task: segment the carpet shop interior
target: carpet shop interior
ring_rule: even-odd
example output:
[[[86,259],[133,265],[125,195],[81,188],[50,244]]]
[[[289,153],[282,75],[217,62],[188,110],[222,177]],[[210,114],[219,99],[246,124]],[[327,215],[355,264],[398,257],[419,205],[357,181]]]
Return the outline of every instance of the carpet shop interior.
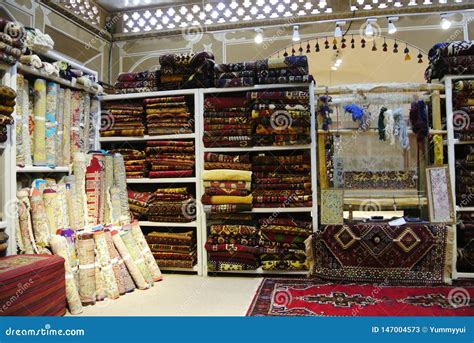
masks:
[[[0,2],[0,301],[1,316],[474,316],[474,40],[474,0],[344,0],[227,0],[215,1],[10,0]]]

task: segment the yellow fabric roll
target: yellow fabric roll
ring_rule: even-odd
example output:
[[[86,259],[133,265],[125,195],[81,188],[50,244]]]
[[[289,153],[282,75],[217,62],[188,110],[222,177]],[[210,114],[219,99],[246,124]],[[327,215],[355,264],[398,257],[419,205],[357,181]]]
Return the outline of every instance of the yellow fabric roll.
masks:
[[[207,170],[203,171],[203,180],[216,181],[251,181],[252,177],[252,171],[245,171],[225,169],[216,169],[214,170]]]
[[[443,165],[444,160],[443,153],[443,139],[441,135],[435,135],[433,136],[434,148],[434,164],[437,165]]]
[[[233,196],[221,195],[217,195],[215,196],[210,196],[211,205],[212,204],[216,205],[227,204],[252,204],[253,200],[253,199],[252,195],[244,196]]]
[[[41,79],[36,79],[34,85],[35,94],[34,101],[34,121],[35,125],[34,134],[34,151],[33,155],[34,159],[34,165],[46,165],[47,161],[46,154],[46,128],[45,124],[46,116],[46,81]]]

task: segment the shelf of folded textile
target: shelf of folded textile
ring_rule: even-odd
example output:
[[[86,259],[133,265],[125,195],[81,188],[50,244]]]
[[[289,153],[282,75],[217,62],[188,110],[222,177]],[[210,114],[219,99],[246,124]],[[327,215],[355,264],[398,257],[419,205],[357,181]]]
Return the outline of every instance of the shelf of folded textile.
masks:
[[[149,169],[148,174],[148,178],[168,178],[191,177],[195,175],[195,141],[173,140],[169,140],[165,141],[148,141],[145,150],[147,164]]]
[[[457,230],[457,248],[456,271],[457,274],[463,273],[472,275],[466,277],[474,277],[474,212],[463,212],[458,215],[458,219],[456,228]]]
[[[136,149],[118,148],[120,149],[113,149],[109,150],[109,154],[119,154],[123,156],[125,168],[126,176],[127,179],[144,178],[147,172],[146,157],[144,152]]]
[[[124,100],[120,102],[103,102],[102,107],[100,137],[133,136],[143,137],[145,133],[145,114],[142,101],[134,101]]]

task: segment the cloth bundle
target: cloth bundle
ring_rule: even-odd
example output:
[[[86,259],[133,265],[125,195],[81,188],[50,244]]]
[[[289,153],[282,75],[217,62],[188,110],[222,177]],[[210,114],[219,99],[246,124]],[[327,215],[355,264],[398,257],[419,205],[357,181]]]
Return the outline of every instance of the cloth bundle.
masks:
[[[146,149],[146,159],[149,165],[149,178],[155,178],[189,177],[194,175],[195,152],[194,141],[148,141]]]
[[[472,196],[474,189],[474,152],[471,152],[464,157],[456,160],[456,204],[461,207],[469,207],[474,205],[474,200]]]
[[[141,178],[146,177],[147,174],[146,157],[144,152],[139,150],[131,149],[115,149],[108,152],[112,154],[117,153],[122,155],[124,159],[124,163],[125,167],[126,175],[127,178]]]
[[[241,62],[235,63],[215,64],[214,67],[214,83],[215,87],[223,88],[232,87],[239,87],[252,86],[255,84],[256,70],[256,62],[252,61],[253,62]]]
[[[311,159],[309,153],[284,155],[282,154],[278,156],[266,153],[263,153],[252,157],[252,164],[253,176],[252,185],[253,207],[303,207],[312,206],[311,174]]]
[[[247,95],[248,102],[253,101],[251,116],[256,125],[255,130],[255,145],[294,145],[307,144],[311,143],[310,128],[309,96],[307,92],[293,91],[266,91],[264,92],[248,92]]]
[[[259,232],[260,236],[259,243],[260,261],[263,270],[307,270],[309,266],[306,256],[305,246],[304,242],[312,233],[312,223],[310,218],[299,220],[291,218],[275,217],[277,218],[263,218],[259,219]]]
[[[141,72],[130,72],[120,73],[117,81],[114,86],[115,93],[121,94],[141,92],[149,92],[158,90],[157,85],[159,76],[159,72],[151,71],[145,71]]]
[[[249,155],[232,155],[228,154],[216,153],[204,152],[204,170],[221,169],[225,169],[242,170],[251,171],[252,167]],[[212,195],[222,195],[227,193],[220,193],[216,190],[209,190],[216,193]]]
[[[273,58],[256,61],[256,84],[262,84],[299,83],[314,81],[311,75],[309,75],[309,70],[307,56],[303,55],[298,56],[290,56],[278,58]]]
[[[0,61],[4,63],[12,66],[16,64],[19,60],[22,54],[26,51],[25,46],[26,33],[25,28],[21,24],[14,22],[9,21],[3,18],[0,18]]]
[[[207,88],[213,86],[214,66],[214,56],[211,52],[202,52],[187,54],[167,54],[159,57],[159,62],[161,66],[158,85],[158,90],[166,90],[188,88]]]
[[[148,202],[148,220],[156,222],[190,222],[196,219],[196,214],[195,201],[188,191],[186,187],[182,187],[180,188],[167,188],[157,189],[150,198]]]
[[[204,131],[203,140],[205,147],[248,147],[253,146],[253,141],[254,127],[253,122],[250,117],[248,102],[245,98],[227,97],[206,97],[204,105],[205,110],[204,115]]]
[[[474,140],[474,80],[467,79],[456,81],[453,85],[453,124],[455,137],[462,141]]]
[[[107,112],[102,114],[101,121],[101,136],[107,137],[112,136],[143,136],[145,132],[143,104],[139,103],[128,103],[106,102],[103,109]]]
[[[149,205],[151,200],[154,192],[141,192],[135,191],[128,189],[128,200],[130,211],[132,215],[135,219],[143,220],[147,220]]]
[[[197,256],[196,243],[196,239],[194,231],[182,232],[183,233],[175,232],[158,232],[154,231],[146,235],[146,240],[155,259],[159,266],[163,268],[192,268],[196,263]]]
[[[146,122],[147,130],[149,135],[158,135],[183,134],[192,133],[194,128],[193,119],[184,96],[172,97],[152,98],[144,99],[143,103],[146,114]]]
[[[0,141],[1,143],[5,142],[8,138],[8,126],[13,124],[14,120],[11,114],[13,113],[16,102],[17,93],[11,88],[7,86],[0,86]]]
[[[453,74],[455,75],[470,74],[474,73],[474,41],[452,41],[450,42],[437,43],[431,48],[428,54],[429,60],[429,64],[425,72],[425,79],[429,82],[434,79],[440,79],[446,75]]]
[[[204,206],[205,213],[229,213],[247,211],[252,210],[252,199],[251,188],[252,172],[243,170],[221,169],[214,169],[212,170],[204,170],[202,176],[205,193],[202,197],[201,201]]]

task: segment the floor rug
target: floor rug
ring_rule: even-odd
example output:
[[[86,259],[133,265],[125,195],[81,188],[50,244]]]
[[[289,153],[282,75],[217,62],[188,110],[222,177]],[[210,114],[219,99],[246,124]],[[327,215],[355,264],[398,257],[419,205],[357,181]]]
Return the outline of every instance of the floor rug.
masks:
[[[336,284],[307,279],[288,279],[266,278],[262,282],[247,313],[247,316],[474,316],[474,286],[437,286],[433,287],[423,286],[418,287],[392,286],[369,284]]]

